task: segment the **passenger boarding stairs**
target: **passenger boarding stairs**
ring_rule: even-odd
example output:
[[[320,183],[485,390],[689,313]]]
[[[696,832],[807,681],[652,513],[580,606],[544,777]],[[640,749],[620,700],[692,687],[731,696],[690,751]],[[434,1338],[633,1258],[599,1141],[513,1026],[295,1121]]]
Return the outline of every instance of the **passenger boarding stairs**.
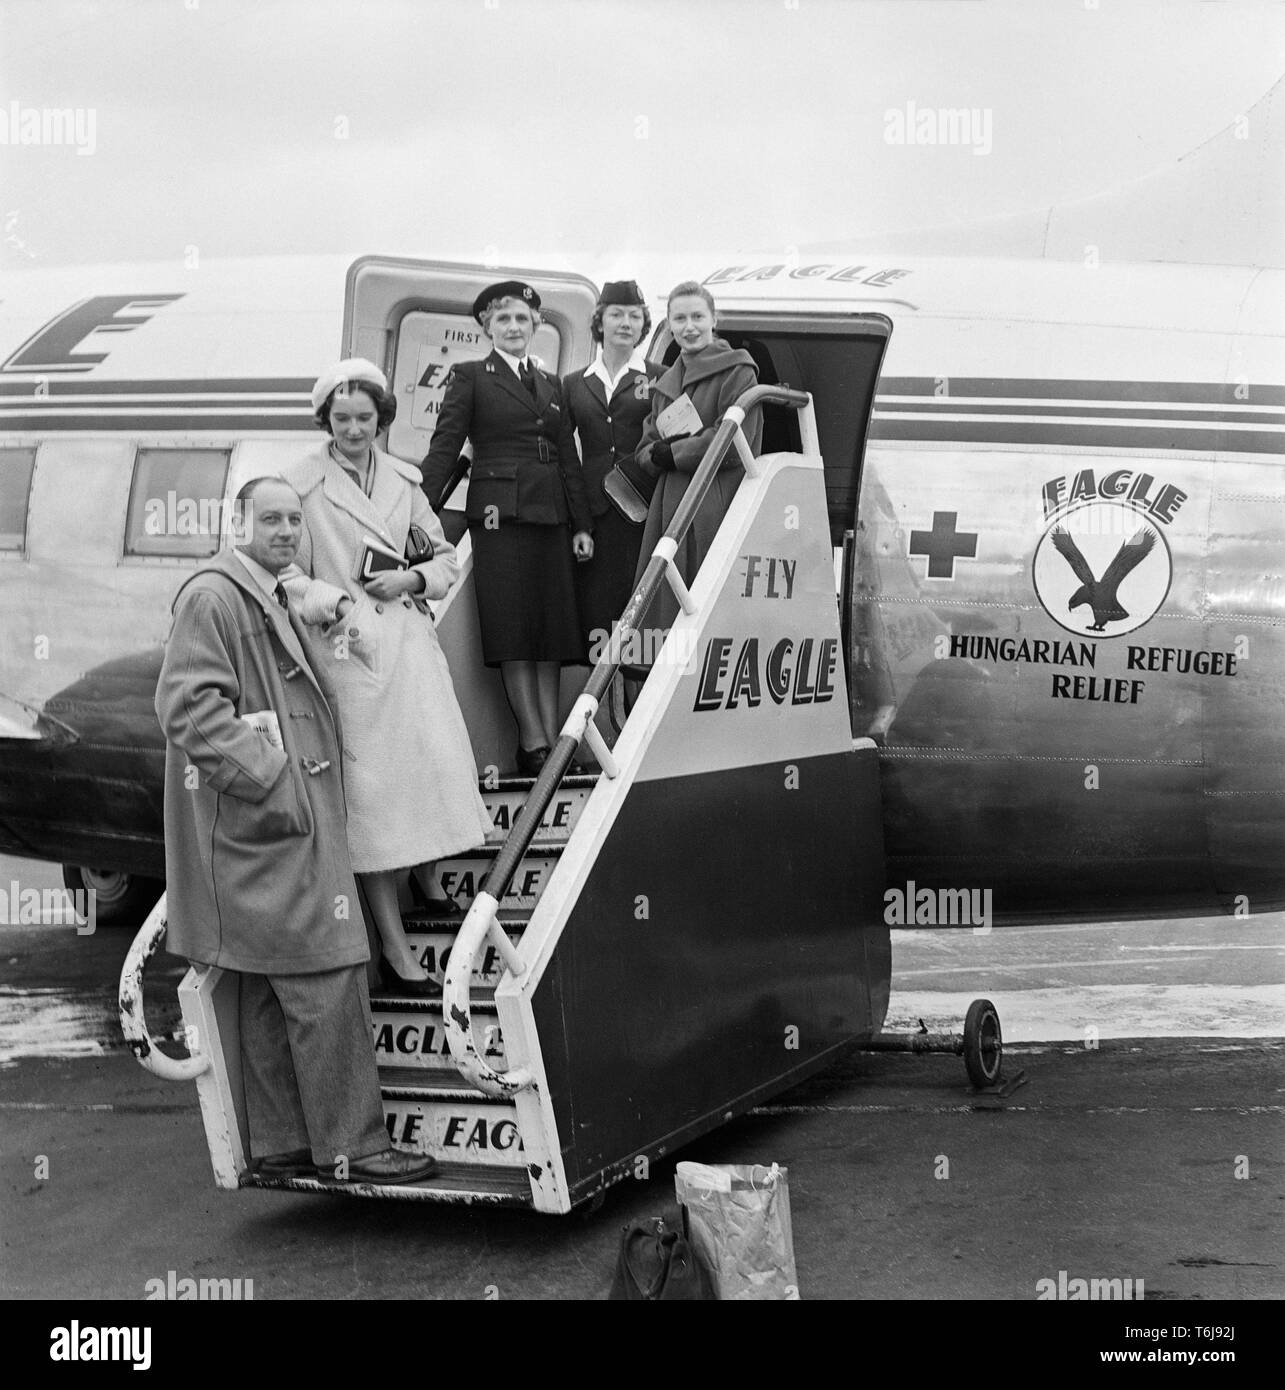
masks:
[[[652,1162],[823,1067],[842,1047],[878,1033],[887,1007],[890,941],[882,916],[883,869],[877,750],[851,738],[823,473],[809,396],[780,387],[756,387],[729,411],[538,778],[506,780],[493,773],[499,731],[512,740],[506,713],[481,728],[468,672],[480,670],[469,570],[437,622],[484,777],[480,786],[495,828],[485,847],[437,864],[437,881],[459,911],[410,910],[406,930],[425,965],[445,985],[442,999],[373,995],[374,1042],[391,1142],[438,1158],[438,1172],[425,1182],[392,1187],[307,1179],[261,1179],[250,1172],[234,998],[216,969],[192,968],[180,988],[189,1058],[167,1058],[148,1036],[142,1010],[142,967],[164,937],[164,898],[137,937],[121,977],[121,1024],[142,1064],[171,1079],[196,1078],[216,1182],[223,1188],[259,1186],[410,1199],[523,1206],[563,1214],[622,1178],[647,1178]],[[668,582],[682,608],[618,737],[608,748],[598,718],[657,591]],[[737,450],[746,474],[689,592],[673,558],[727,450]],[[740,427],[746,412],[767,402],[799,409],[803,453],[751,457]],[[571,762],[586,741],[602,768],[601,776],[576,775]]]
[[[490,1095],[465,1079],[453,1061],[445,1025],[443,1001],[375,993],[371,999],[376,1056],[390,1141],[399,1147],[433,1154],[441,1165],[434,1179],[399,1190],[410,1197],[431,1194],[438,1200],[531,1203],[531,1186],[514,1097]],[[494,828],[483,849],[438,862],[438,882],[449,886],[461,912],[451,914],[424,908],[403,914],[409,943],[434,978],[442,981],[452,946],[481,885],[533,787],[535,778],[504,778],[491,788],[483,779],[480,789]],[[516,949],[520,947],[523,931],[595,785],[597,776],[574,775],[564,778],[514,876],[512,888],[498,914],[499,926]],[[494,993],[505,968],[499,947],[485,943],[474,958],[468,979],[474,1035],[486,1064],[502,1073],[508,1065]]]

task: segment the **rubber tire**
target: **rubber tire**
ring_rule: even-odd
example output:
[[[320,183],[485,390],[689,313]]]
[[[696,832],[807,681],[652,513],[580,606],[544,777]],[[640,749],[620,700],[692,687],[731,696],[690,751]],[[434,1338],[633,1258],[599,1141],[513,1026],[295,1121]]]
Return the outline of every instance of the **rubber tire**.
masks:
[[[592,1222],[606,1206],[609,1191],[604,1189],[599,1191],[588,1198],[575,1204],[572,1209],[572,1214],[579,1220],[583,1222]]]
[[[96,924],[105,927],[139,926],[163,892],[163,883],[144,876],[90,869],[83,872],[80,866],[62,865],[62,874],[65,887],[75,892],[94,886],[95,890]],[[89,872],[90,880],[86,881],[85,872]]]
[[[1002,1034],[998,1012],[991,1001],[977,998],[969,1006],[965,1020],[963,1038],[963,1057],[969,1080],[976,1089],[983,1089],[996,1085],[1002,1072],[1003,1049]]]

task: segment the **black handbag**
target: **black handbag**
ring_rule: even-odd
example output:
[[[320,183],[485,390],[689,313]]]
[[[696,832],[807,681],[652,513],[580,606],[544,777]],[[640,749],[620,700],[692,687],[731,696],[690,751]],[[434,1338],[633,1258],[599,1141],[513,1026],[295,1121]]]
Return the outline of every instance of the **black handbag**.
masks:
[[[681,1233],[668,1229],[663,1219],[656,1218],[645,1222],[633,1222],[622,1228],[616,1271],[608,1298],[612,1301],[707,1301],[716,1298],[708,1274],[698,1262],[690,1244]]]
[[[409,528],[405,552],[406,561],[412,566],[430,561],[434,554],[434,548],[428,533],[416,524],[411,524]]]
[[[602,487],[608,500],[624,520],[639,526],[646,521],[649,509],[649,502],[635,485],[627,473],[617,464],[604,476]]]

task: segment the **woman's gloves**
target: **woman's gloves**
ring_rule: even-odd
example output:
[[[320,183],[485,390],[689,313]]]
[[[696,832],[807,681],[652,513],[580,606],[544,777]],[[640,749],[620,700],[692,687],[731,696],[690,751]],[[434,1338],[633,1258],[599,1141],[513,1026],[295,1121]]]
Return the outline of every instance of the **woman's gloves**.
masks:
[[[652,445],[650,455],[650,463],[653,470],[657,473],[674,471],[675,465],[671,440],[659,439]]]

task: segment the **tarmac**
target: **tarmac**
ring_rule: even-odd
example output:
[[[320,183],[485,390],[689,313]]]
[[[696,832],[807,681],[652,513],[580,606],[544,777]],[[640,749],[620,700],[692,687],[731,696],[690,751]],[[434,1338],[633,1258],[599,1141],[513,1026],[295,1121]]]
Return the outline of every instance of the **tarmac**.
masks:
[[[799,1295],[804,1300],[1037,1299],[1046,1279],[1142,1280],[1146,1300],[1271,1300],[1284,1296],[1285,914],[1248,918],[997,929],[984,938],[965,931],[896,932],[890,1027],[960,1028],[969,997],[994,999],[1005,1027],[1005,1079],[1022,1081],[1004,1097],[971,1093],[958,1057],[852,1052],[827,1071],[687,1148],[678,1156],[710,1163],[776,1163],[787,1166]],[[69,927],[0,927],[0,1161],[3,1226],[0,1292],[7,1299],[142,1300],[155,1279],[240,1279],[255,1299],[604,1299],[612,1280],[621,1224],[638,1217],[676,1217],[672,1160],[614,1188],[599,1211],[564,1218],[261,1191],[227,1193],[214,1189],[194,1085],[157,1081],[122,1050],[113,1020],[116,977],[132,932],[103,930],[81,938]],[[147,975],[153,1025],[177,1018],[172,1002],[182,963],[162,957]],[[0,860],[0,879],[18,862]]]

